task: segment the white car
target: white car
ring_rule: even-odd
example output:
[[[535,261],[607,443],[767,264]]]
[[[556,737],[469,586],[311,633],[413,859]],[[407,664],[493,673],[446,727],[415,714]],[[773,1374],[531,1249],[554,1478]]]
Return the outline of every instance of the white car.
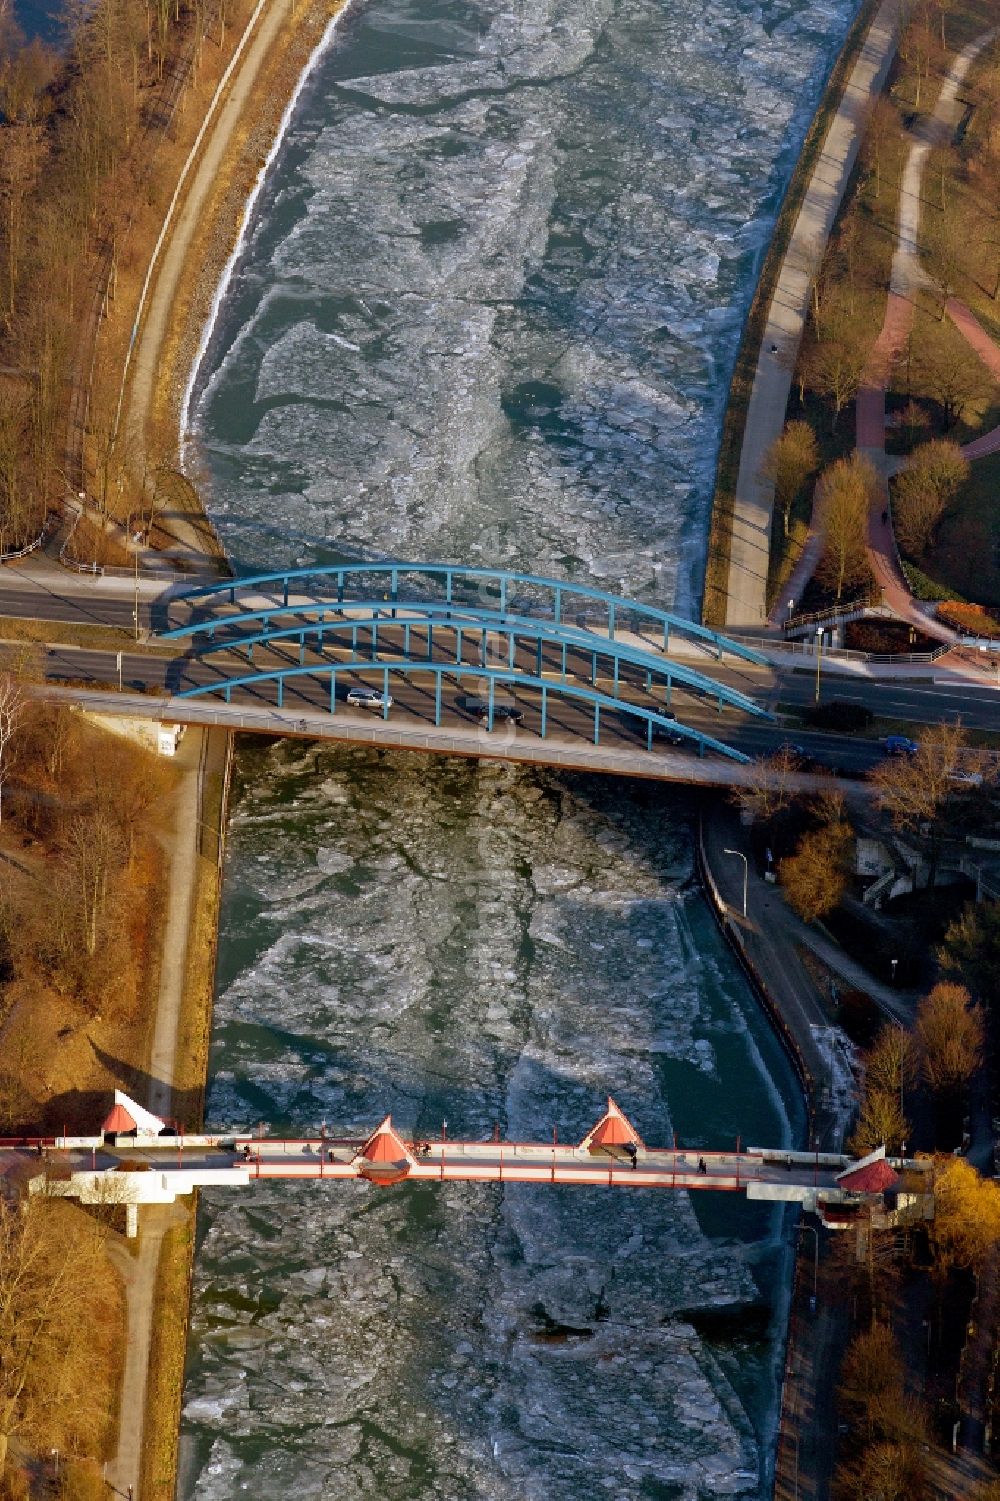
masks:
[[[379,690],[363,687],[353,687],[347,692],[346,700],[347,706],[358,707],[381,711],[391,708],[393,701],[392,697]]]

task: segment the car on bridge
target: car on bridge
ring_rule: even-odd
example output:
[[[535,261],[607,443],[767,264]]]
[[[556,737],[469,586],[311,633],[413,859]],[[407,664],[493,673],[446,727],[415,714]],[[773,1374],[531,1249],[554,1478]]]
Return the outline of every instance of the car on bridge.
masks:
[[[347,693],[346,702],[348,706],[383,711],[391,707],[393,702],[391,695],[366,687],[351,687]]]
[[[513,701],[506,699],[495,699],[493,706],[493,721],[520,724],[524,722],[524,711]],[[463,703],[465,710],[484,723],[489,721],[489,701],[480,698],[466,697]]]
[[[653,726],[653,739],[661,741],[671,746],[678,747],[692,744],[690,738],[679,731],[658,724]],[[662,717],[671,720],[676,720],[676,715],[672,713],[663,713]],[[644,725],[639,727],[644,731]]]

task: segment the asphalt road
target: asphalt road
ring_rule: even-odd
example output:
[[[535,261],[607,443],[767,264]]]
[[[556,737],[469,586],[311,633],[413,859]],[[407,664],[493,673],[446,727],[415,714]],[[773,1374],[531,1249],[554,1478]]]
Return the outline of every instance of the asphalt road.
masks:
[[[827,662],[821,676],[822,699],[845,698],[869,707],[880,718],[915,725],[959,719],[969,728],[1000,731],[1000,691],[989,683],[934,682],[931,674],[903,681],[839,673]],[[753,756],[769,753],[785,742],[801,747],[817,766],[860,776],[881,758],[883,750],[872,740],[779,727],[727,707],[719,712],[715,702],[675,684],[668,709],[684,722]],[[0,638],[3,616],[133,629],[136,597],[129,580],[9,570],[0,575]],[[807,705],[815,700],[815,677],[810,667],[775,669],[701,654],[678,661],[771,707]],[[248,670],[245,654],[198,659],[181,655],[173,662],[138,651],[123,653],[121,685],[163,694]],[[46,650],[45,669],[48,681],[119,685],[117,653],[56,645]],[[303,662],[323,668],[318,674],[285,682],[284,708],[329,708],[329,667],[349,650],[326,639],[321,653],[307,650]],[[158,581],[140,580],[139,625],[146,633],[184,622],[186,606],[172,603],[179,586],[167,591]],[[393,716],[433,725],[435,711],[433,678],[392,678]],[[593,740],[593,710],[553,693],[548,695],[548,734]],[[445,682],[442,691],[442,724],[479,728],[486,746],[490,735],[464,705],[465,697],[482,693],[474,677]],[[602,710],[600,743],[640,749],[646,743],[645,723],[634,716]],[[526,717],[520,728],[499,722],[492,737],[540,735],[541,723],[540,691],[518,686],[515,696]],[[665,709],[665,690],[661,682],[647,691],[641,670],[622,667],[622,695],[646,708]],[[299,644],[292,640],[255,657],[254,667],[299,664]],[[382,670],[337,673],[339,706],[352,682],[382,687]],[[247,706],[276,706],[278,688],[272,683],[238,691]],[[571,653],[568,666],[584,687],[593,684],[590,655]],[[550,645],[544,649],[542,673],[554,683],[562,671],[561,652]],[[516,666],[530,672],[537,670],[534,647],[521,647]],[[462,659],[473,666],[478,638],[472,632]],[[611,679],[601,676],[596,686],[610,691]],[[498,685],[498,696],[511,697],[511,688]],[[611,671],[605,659],[599,671]]]
[[[672,710],[685,723],[752,756],[768,755],[784,743],[800,747],[816,767],[860,777],[883,757],[884,749],[877,741],[826,733],[794,731],[726,707],[721,711],[692,692],[674,688]],[[479,681],[474,677],[459,682],[446,678],[441,691],[441,723],[478,731],[486,754],[509,737],[532,738],[541,734],[541,695],[539,689],[498,685],[497,700],[514,698],[525,719],[519,727],[497,720],[492,735],[468,707],[467,698],[483,696]],[[122,653],[120,681],[125,692],[173,693],[196,684],[221,680],[226,668],[245,673],[246,663],[225,655],[207,660],[153,657],[139,651]],[[72,684],[92,683],[116,687],[120,684],[117,653],[54,645],[46,650],[44,668],[49,682]],[[390,679],[391,719],[433,726],[435,715],[434,680],[395,676]],[[286,713],[329,708],[330,670],[344,651],[324,653],[323,668],[313,654],[316,673],[286,681],[282,707]],[[593,740],[593,710],[566,699],[554,692],[548,696],[547,733],[554,737]],[[636,749],[646,747],[645,722],[630,715],[604,710],[601,715],[601,745]],[[337,712],[376,720],[379,714],[348,709],[344,700],[352,684],[382,688],[383,671],[380,667],[337,672]],[[237,691],[233,698],[251,708],[278,707],[278,686],[272,682]],[[646,707],[662,709],[662,688],[656,697],[645,692],[643,684],[622,679],[621,689],[631,700]],[[285,665],[298,662],[297,649],[285,656]],[[255,667],[274,660],[258,654]],[[599,678],[598,687],[610,689],[612,683]],[[653,753],[668,747],[658,738]],[[682,754],[698,755],[693,745]],[[199,700],[210,706],[212,697]]]

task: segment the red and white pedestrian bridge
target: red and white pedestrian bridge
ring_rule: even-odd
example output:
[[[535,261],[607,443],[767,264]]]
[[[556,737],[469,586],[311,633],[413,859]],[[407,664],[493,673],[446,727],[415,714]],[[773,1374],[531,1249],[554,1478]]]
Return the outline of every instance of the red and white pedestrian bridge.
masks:
[[[98,1136],[0,1140],[0,1173],[26,1175],[31,1191],[74,1198],[87,1205],[125,1205],[130,1233],[135,1234],[140,1204],[168,1204],[203,1187],[251,1188],[261,1180],[308,1181],[331,1186],[359,1180],[380,1188],[401,1183],[481,1182],[738,1192],[753,1200],[798,1203],[832,1228],[849,1228],[871,1213],[887,1224],[934,1215],[929,1161],[887,1158],[884,1147],[860,1160],[839,1154],[748,1147],[722,1151],[648,1146],[612,1099],[596,1124],[578,1143],[540,1142],[464,1141],[445,1137],[405,1139],[387,1116],[368,1136],[339,1137],[323,1129],[308,1136],[287,1139],[247,1133],[180,1134],[118,1090]]]

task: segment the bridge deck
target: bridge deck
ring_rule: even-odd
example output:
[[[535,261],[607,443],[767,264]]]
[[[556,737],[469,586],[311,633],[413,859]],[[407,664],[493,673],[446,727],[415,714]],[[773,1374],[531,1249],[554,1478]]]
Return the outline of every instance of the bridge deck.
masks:
[[[798,1199],[803,1188],[837,1194],[836,1174],[845,1160],[820,1157],[789,1163],[758,1154],[639,1148],[634,1163],[624,1150],[556,1144],[447,1141],[406,1143],[407,1159],[375,1165],[362,1156],[365,1140],[235,1138],[230,1141],[189,1144],[179,1138],[163,1146],[112,1147],[100,1146],[45,1147],[45,1168],[58,1179],[61,1174],[85,1175],[88,1179],[128,1177],[142,1198],[145,1179],[152,1194],[162,1189],[183,1194],[200,1185],[230,1182],[237,1187],[256,1179],[335,1181],[405,1177],[415,1181],[503,1182],[730,1191],[745,1191],[753,1185],[768,1184]]]
[[[425,708],[410,714],[396,713],[387,721],[361,710],[339,709],[335,715],[287,695],[282,708],[259,697],[245,701],[176,697],[52,685],[36,690],[48,697],[73,702],[92,713],[150,719],[162,722],[223,727],[232,731],[323,740],[377,748],[500,760],[580,771],[724,788],[747,784],[755,774],[754,769],[716,756],[700,758],[693,749],[670,747],[659,740],[647,751],[634,730],[612,728],[596,747],[586,734],[551,731],[544,740],[532,728],[530,709],[523,725],[500,724],[492,733],[478,723],[447,717],[439,727]],[[801,772],[790,777],[787,784],[808,792],[831,787],[831,778]],[[525,702],[523,692],[518,694],[519,705]]]

